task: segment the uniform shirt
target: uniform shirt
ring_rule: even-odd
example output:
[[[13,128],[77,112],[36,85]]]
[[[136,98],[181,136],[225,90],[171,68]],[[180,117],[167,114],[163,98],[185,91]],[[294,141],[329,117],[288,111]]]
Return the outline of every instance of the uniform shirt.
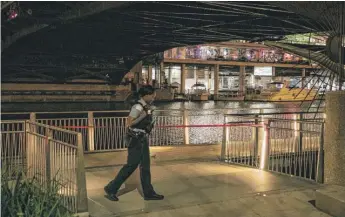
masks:
[[[147,104],[143,99],[139,99],[141,100],[137,100],[143,105],[137,104],[133,105],[130,112],[129,116],[133,118],[134,120],[138,118],[143,111],[145,109],[142,107],[147,105]]]

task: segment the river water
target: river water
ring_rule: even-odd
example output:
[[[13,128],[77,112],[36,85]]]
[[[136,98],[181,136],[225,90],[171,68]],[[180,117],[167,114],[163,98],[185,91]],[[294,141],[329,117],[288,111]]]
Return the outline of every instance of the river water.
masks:
[[[298,102],[277,103],[265,102],[247,102],[213,101],[209,101],[205,102],[160,102],[154,103],[158,110],[175,110],[186,109],[197,112],[194,114],[209,114],[209,112],[215,112],[214,110],[220,109],[237,110],[239,109],[249,111],[260,109],[264,109],[271,112],[277,111],[283,109],[288,111],[299,110],[307,110],[311,103],[306,102],[302,104]],[[41,103],[2,103],[1,108],[1,112],[64,112],[87,111],[98,111],[121,110],[129,110],[129,106],[122,102],[65,102],[45,103],[39,102]],[[320,101],[315,101],[312,106],[317,107]]]

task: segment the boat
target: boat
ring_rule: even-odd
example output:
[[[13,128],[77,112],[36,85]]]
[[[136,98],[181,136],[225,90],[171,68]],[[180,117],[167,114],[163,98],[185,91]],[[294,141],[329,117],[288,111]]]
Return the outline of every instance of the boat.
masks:
[[[187,97],[185,94],[181,93],[175,93],[174,97],[174,101],[182,102],[187,101],[189,101],[188,95]]]
[[[240,94],[238,87],[237,89],[227,90],[219,90],[217,99],[215,100],[220,101],[243,101],[245,97],[242,95],[244,94]]]
[[[285,82],[283,86],[280,90],[276,92],[272,92],[272,93],[269,98],[268,101],[275,102],[283,102],[302,101],[310,101],[314,100],[317,96],[317,90],[304,88],[305,89],[300,88],[292,87],[289,86],[289,82]]]
[[[292,102],[311,101],[320,98],[317,93],[317,90],[304,88],[305,89],[294,87],[290,87],[290,86],[289,82],[280,82],[274,81],[269,84],[267,89],[261,89],[259,94],[246,95],[246,100],[255,101],[278,102]]]
[[[191,87],[192,89],[190,95],[191,102],[192,101],[208,101],[209,99],[210,94],[207,90],[205,85],[201,83],[196,83]]]

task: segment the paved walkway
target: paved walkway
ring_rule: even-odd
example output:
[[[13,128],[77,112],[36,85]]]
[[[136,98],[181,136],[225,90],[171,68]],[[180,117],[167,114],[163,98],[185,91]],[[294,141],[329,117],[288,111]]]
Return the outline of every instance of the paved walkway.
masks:
[[[89,209],[91,216],[96,217],[126,216],[141,217],[235,217],[325,217],[330,216],[317,210],[310,201],[314,200],[314,191],[321,186],[313,183],[286,176],[274,174],[254,169],[223,164],[206,162],[178,161],[168,163],[160,162],[152,165],[153,184],[157,192],[165,195],[166,199],[162,201],[144,201],[137,190],[130,192],[119,197],[120,201],[116,202],[109,201],[104,198],[103,186],[113,177],[120,167],[112,167],[92,169],[87,169],[87,183],[89,202]]]

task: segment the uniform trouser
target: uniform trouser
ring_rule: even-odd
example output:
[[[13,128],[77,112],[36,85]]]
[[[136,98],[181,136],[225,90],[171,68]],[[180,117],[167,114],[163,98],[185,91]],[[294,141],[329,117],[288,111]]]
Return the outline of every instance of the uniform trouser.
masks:
[[[128,153],[127,162],[122,168],[117,175],[114,180],[113,180],[107,185],[109,189],[112,193],[116,194],[121,186],[131,174],[135,171],[140,163],[140,177],[144,195],[146,196],[150,195],[154,193],[153,187],[151,183],[150,162],[149,144],[148,140],[148,136],[144,135],[140,136],[136,137],[127,136],[128,144]]]

